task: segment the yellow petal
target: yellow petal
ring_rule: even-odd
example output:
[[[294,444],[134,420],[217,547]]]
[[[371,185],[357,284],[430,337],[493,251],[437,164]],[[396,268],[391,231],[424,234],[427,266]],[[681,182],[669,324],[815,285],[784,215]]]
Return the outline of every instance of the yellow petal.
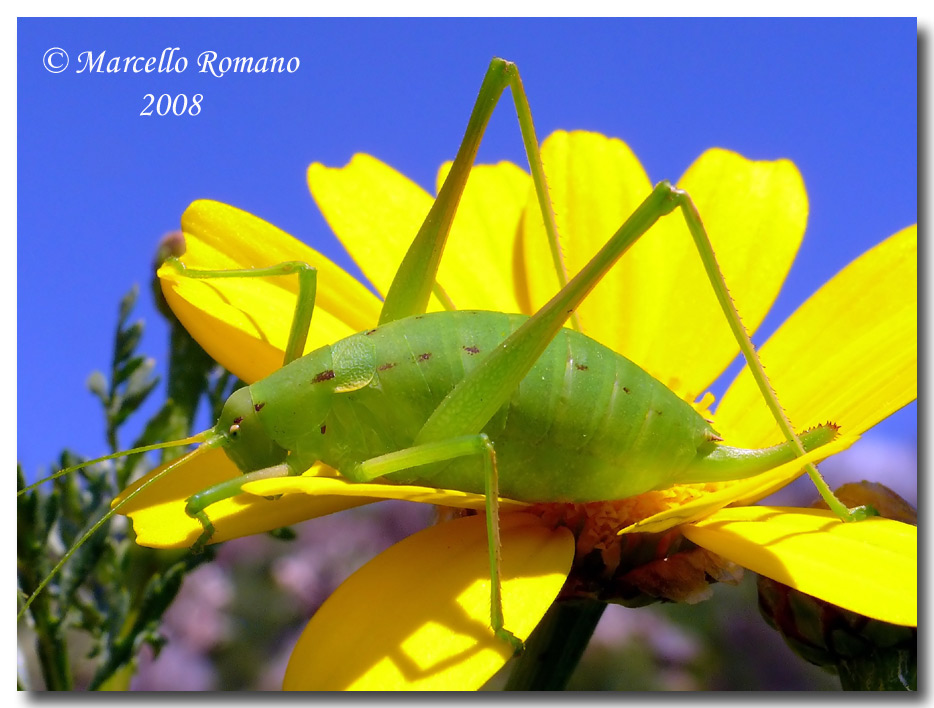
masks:
[[[542,143],[541,153],[561,243],[560,248],[568,278],[573,277],[606,242],[651,190],[651,185],[638,160],[625,143],[594,133],[557,131]],[[632,253],[638,249],[664,254],[667,246],[656,239],[642,239],[586,299],[578,311],[585,333],[622,353],[630,339],[628,334],[646,303],[638,297],[653,275],[637,268]],[[523,223],[521,262],[527,277],[526,312],[536,312],[557,292],[559,285],[535,192],[529,194]],[[612,307],[612,317],[606,317]]]
[[[289,495],[300,494],[316,496],[344,496],[359,497],[363,496],[384,499],[393,499],[453,507],[481,510],[485,509],[485,495],[420,486],[367,483],[354,483],[342,477],[303,476],[273,478],[251,482],[243,486],[243,491],[258,496]],[[501,498],[500,505],[501,511],[520,510],[529,505],[525,503]]]
[[[139,545],[157,548],[183,548],[192,546],[203,531],[200,522],[184,513],[187,497],[210,486],[240,476],[240,472],[219,447],[186,461],[158,481],[153,483],[120,507],[119,512],[132,518]],[[212,543],[271,530],[327,514],[380,500],[376,498],[340,496],[314,497],[298,495],[272,500],[248,494],[241,494],[209,506],[207,513],[216,530]],[[132,492],[164,469],[163,465],[131,485],[113,501],[117,506]],[[336,474],[331,470],[316,466],[311,474]]]
[[[283,684],[287,690],[471,690],[478,688],[512,656],[512,648],[494,637],[490,625],[490,584],[485,517],[472,515],[429,528],[397,544],[367,564],[341,585],[310,621],[293,652]],[[569,570],[574,551],[573,536],[565,529],[550,530],[536,517],[525,514],[507,514],[502,517],[503,606],[506,628],[525,640],[558,594]]]
[[[358,154],[344,168],[331,168],[315,163],[308,170],[309,187],[329,225],[379,292],[385,294],[403,257],[431,207],[432,197],[417,185],[383,163],[368,155]],[[517,228],[530,183],[528,175],[515,165],[504,162],[494,166],[488,165],[474,167],[461,199],[439,270],[438,281],[459,309],[486,309],[508,312],[519,312],[512,284],[512,261]],[[439,170],[439,187],[450,168],[449,162]],[[441,310],[439,301],[433,297],[428,311]]]
[[[693,542],[726,558],[789,586],[860,614],[895,624],[917,627],[917,530],[914,526],[879,517],[848,523],[840,521],[830,511],[773,507],[742,507],[723,510],[682,530],[684,535]]]
[[[439,269],[438,280],[458,309],[476,309],[515,313],[522,311],[513,285],[516,251],[520,220],[531,185],[531,177],[513,163],[501,162],[495,165],[478,165],[473,168],[463,193]],[[438,174],[438,190],[449,172],[451,163],[444,164]]]
[[[701,520],[729,505],[748,500],[760,499],[785,486],[803,473],[803,465],[808,462],[816,462],[850,447],[859,438],[856,436],[842,436],[829,443],[791,462],[786,463],[767,472],[751,478],[728,484],[715,492],[707,493],[685,504],[655,514],[625,528],[619,533],[659,533],[679,525]]]
[[[783,407],[791,420],[800,429],[829,420],[838,424],[845,433],[861,433],[917,397],[917,226],[899,232],[852,262],[800,307],[763,346],[760,355]],[[748,372],[744,370],[728,389],[716,413],[717,427],[721,434],[735,444],[757,446],[770,444],[781,438]]]
[[[307,179],[313,197],[332,230],[379,293],[385,296],[401,261],[431,207],[432,197],[423,189],[384,163],[366,154],[356,154],[344,168],[329,168],[316,162],[308,168]]]
[[[807,220],[808,204],[804,183],[795,165],[788,160],[752,161],[723,149],[711,149],[702,154],[676,184],[689,193],[698,209],[715,252],[719,266],[747,331],[754,332],[768,313],[788,273],[803,238]],[[664,324],[664,346],[650,347],[651,366],[661,371],[684,371],[684,361],[692,362],[681,385],[690,397],[701,394],[740,351],[717,301],[685,226],[671,239],[678,238],[680,257],[664,270],[668,282],[654,281],[662,288],[663,308],[660,315]],[[682,225],[680,213],[665,218]]]
[[[359,283],[328,259],[270,224],[244,211],[217,202],[195,201],[183,214],[182,226],[186,242],[186,252],[182,259],[189,268],[210,270],[269,266],[292,260],[304,261],[318,268],[318,290],[306,352],[371,326],[378,319],[379,301]],[[295,275],[269,278],[241,278],[198,280],[181,276],[172,268],[164,266],[158,270],[164,293],[173,311],[186,328],[214,359],[245,381],[256,381],[280,367],[296,303],[298,281]]]
[[[680,211],[663,219],[639,240],[593,291],[578,311],[586,333],[630,358],[682,396],[692,399],[701,393],[739,351],[714,295]],[[748,328],[754,330],[770,307],[794,257],[804,231],[808,203],[800,176],[790,161],[753,162],[725,150],[711,150],[703,154],[677,184],[690,193],[701,214],[725,278]],[[544,142],[543,153],[569,275],[575,274],[625,221],[651,190],[649,180],[626,144],[593,133],[557,133]],[[527,229],[524,235],[532,304],[538,308],[557,288],[550,257],[542,248],[543,231]],[[529,215],[538,207],[529,202],[525,225],[540,224]]]

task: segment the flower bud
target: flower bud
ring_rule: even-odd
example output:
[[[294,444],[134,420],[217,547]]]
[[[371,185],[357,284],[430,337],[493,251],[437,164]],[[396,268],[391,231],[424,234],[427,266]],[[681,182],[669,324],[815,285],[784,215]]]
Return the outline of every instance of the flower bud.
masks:
[[[861,615],[808,595],[760,575],[758,580],[759,608],[767,623],[779,632],[794,652],[811,663],[840,674],[844,689],[879,690],[916,690],[917,629],[888,623]],[[837,497],[849,507],[871,504],[882,516],[916,525],[916,511],[893,491],[878,483],[860,482],[845,485],[836,490]],[[812,506],[827,508],[821,501]]]

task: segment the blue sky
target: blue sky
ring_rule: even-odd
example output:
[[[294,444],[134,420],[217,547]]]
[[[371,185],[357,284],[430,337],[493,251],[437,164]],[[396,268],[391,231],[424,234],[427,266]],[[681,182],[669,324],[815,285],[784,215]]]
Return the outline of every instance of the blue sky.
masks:
[[[118,299],[136,282],[144,289],[137,314],[147,320],[143,351],[164,362],[167,333],[147,294],[155,245],[163,234],[178,227],[181,213],[192,200],[210,197],[250,211],[301,238],[356,273],[310,199],[303,174],[310,161],[342,166],[356,152],[372,153],[430,190],[438,164],[454,156],[488,60],[496,54],[518,63],[541,138],[556,129],[590,129],[627,140],[654,180],[675,179],[707,147],[722,146],[758,159],[791,158],[802,172],[811,198],[808,232],[788,283],[756,340],[775,328],[807,295],[857,255],[917,219],[917,28],[914,20],[531,20],[19,19],[18,24],[17,112],[18,130],[17,456],[32,476],[66,446],[89,456],[107,453],[100,408],[84,384],[90,372],[108,367]],[[189,61],[184,73],[75,73],[81,52],[106,52],[106,57],[157,56],[169,46]],[[206,50],[221,56],[296,56],[301,64],[295,73],[215,76],[198,72],[197,57]],[[502,102],[480,151],[480,160],[525,162],[512,105]],[[146,94],[203,94],[200,116],[142,116]],[[912,406],[868,435],[870,441],[916,448],[916,407]],[[72,63],[60,74],[48,72],[42,58],[52,46],[66,50]]]

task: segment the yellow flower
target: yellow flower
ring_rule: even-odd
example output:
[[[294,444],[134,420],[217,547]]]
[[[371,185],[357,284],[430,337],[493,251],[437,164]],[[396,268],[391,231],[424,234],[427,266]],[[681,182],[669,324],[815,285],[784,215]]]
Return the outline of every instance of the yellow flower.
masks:
[[[855,611],[899,624],[916,624],[916,540],[913,527],[880,518],[845,525],[827,512],[750,506],[801,474],[800,460],[751,479],[719,484],[683,485],[620,501],[582,505],[528,505],[504,500],[502,521],[504,613],[507,627],[525,639],[558,594],[586,594],[589,579],[570,570],[575,558],[598,553],[605,575],[650,595],[692,601],[699,599],[697,576],[730,577],[733,562]],[[311,620],[294,652],[286,677],[286,688],[479,688],[508,658],[511,650],[489,630],[489,582],[483,516],[463,516],[417,533],[375,559],[345,582]],[[842,429],[837,440],[807,455],[816,461],[850,446],[862,432],[917,397],[916,227],[909,227],[863,255],[818,291],[768,341],[760,353],[785,409],[799,430],[830,420]],[[584,332],[636,362],[690,403],[702,395],[738,352],[679,215],[664,218],[621,260],[578,310]],[[748,328],[754,332],[777,295],[804,233],[808,203],[800,175],[789,161],[753,162],[721,149],[704,153],[676,184],[691,194],[704,220],[727,282]],[[534,313],[558,288],[529,176],[513,164],[475,167],[462,199],[437,280],[445,295],[458,308]],[[258,267],[299,259],[318,267],[318,294],[307,351],[375,324],[381,301],[325,257],[252,215],[215,202],[195,202],[183,215],[187,264],[194,268]],[[295,278],[195,281],[164,267],[160,272],[167,301],[184,325],[212,356],[246,382],[258,380],[280,366],[297,289]],[[553,134],[542,146],[567,271],[575,274],[651,190],[649,179],[626,144],[594,133]],[[346,168],[309,167],[309,185],[325,217],[376,290],[384,295],[401,260],[433,197],[374,158],[357,154]],[[209,507],[218,542],[385,498],[395,498],[482,510],[482,497],[446,490],[349,482],[318,464],[306,476],[250,482],[242,495]],[[141,544],[163,547],[188,547],[201,532],[200,524],[183,513],[184,500],[195,491],[239,473],[220,450],[212,450],[137,496],[122,511],[132,517]],[[729,388],[716,410],[716,428],[728,443],[756,448],[782,441],[781,435],[745,370]],[[682,535],[699,547],[663,568],[619,577],[620,559],[644,538],[676,543]],[[442,309],[434,296],[429,309]]]

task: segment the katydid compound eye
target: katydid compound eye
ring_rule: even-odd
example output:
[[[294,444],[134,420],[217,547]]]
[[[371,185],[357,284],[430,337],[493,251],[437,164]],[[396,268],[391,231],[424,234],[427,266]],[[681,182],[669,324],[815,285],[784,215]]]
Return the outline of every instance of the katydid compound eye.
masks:
[[[236,424],[231,425],[228,432],[232,436],[236,436],[240,428],[239,424],[234,423]]]

